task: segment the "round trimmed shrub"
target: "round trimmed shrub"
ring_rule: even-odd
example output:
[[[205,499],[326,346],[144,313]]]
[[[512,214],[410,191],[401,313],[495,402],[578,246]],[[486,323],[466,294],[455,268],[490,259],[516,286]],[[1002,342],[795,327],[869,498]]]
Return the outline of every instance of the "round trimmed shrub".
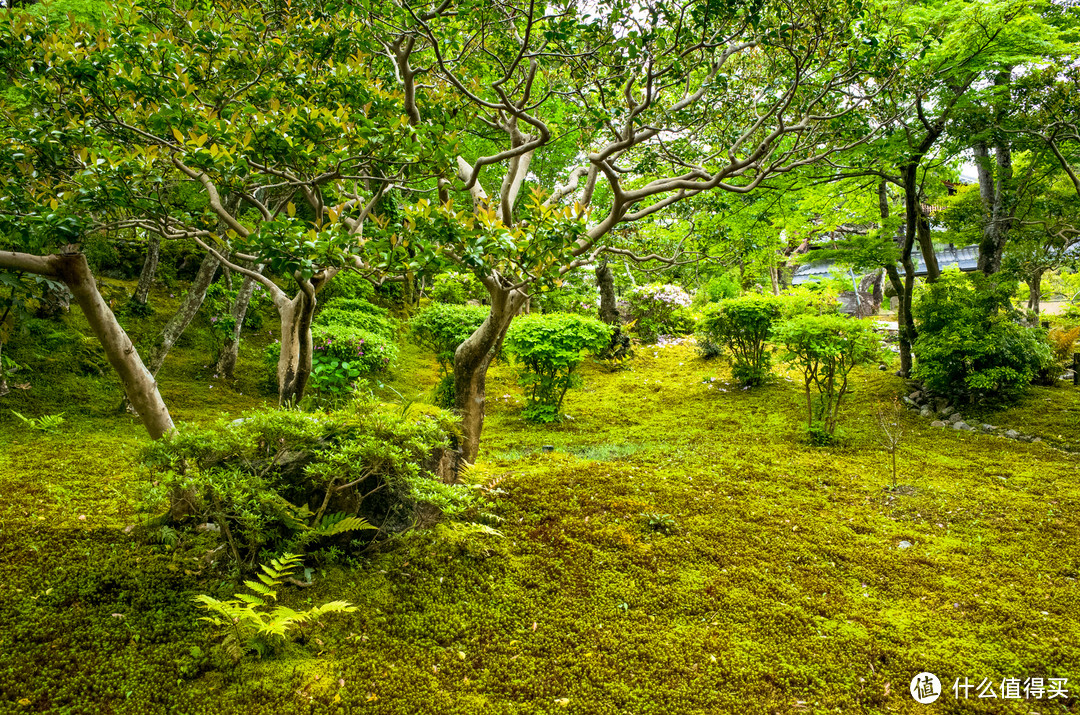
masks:
[[[583,358],[583,350],[599,355],[609,345],[613,328],[597,319],[574,314],[557,313],[542,315],[528,315],[515,320],[506,337],[507,349],[519,367],[519,383],[525,390],[527,401],[523,416],[528,422],[551,423],[561,421],[563,401],[568,390],[580,384],[581,378],[576,371]]]
[[[770,356],[766,349],[766,343],[774,323],[780,316],[779,302],[775,297],[751,295],[742,298],[724,301],[708,312],[700,321],[698,333],[700,345],[724,346],[728,351],[733,361],[732,375],[745,386],[755,386],[763,384],[769,376]]]

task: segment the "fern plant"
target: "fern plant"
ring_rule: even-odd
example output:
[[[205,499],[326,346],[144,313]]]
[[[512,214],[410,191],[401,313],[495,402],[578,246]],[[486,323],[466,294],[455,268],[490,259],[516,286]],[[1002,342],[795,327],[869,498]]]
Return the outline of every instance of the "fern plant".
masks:
[[[38,418],[27,417],[14,410],[10,410],[25,426],[38,431],[54,434],[58,433],[60,427],[65,421],[62,412],[55,415],[44,415]]]
[[[269,565],[261,564],[262,573],[258,573],[258,581],[246,579],[245,584],[253,593],[236,593],[234,599],[222,601],[204,594],[194,597],[210,614],[199,619],[227,630],[222,645],[226,651],[236,662],[253,649],[261,658],[273,652],[290,640],[294,628],[299,631],[301,640],[307,639],[303,626],[326,614],[338,612],[352,612],[357,609],[345,601],[333,601],[302,611],[278,605],[270,606],[277,601],[278,589],[300,565],[301,556],[292,554],[284,554],[280,558],[272,559]]]
[[[296,534],[291,541],[292,547],[298,549],[305,549],[318,540],[344,533],[359,531],[374,530],[378,529],[363,518],[342,512],[323,514],[322,510],[313,513],[307,505],[297,506],[281,499],[285,514],[285,522]]]

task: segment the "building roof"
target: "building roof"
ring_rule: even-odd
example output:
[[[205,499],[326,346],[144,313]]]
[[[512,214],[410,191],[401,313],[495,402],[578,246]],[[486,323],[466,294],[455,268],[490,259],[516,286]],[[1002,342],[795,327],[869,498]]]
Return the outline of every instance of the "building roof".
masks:
[[[976,270],[979,252],[978,244],[957,248],[950,246],[935,251],[940,269],[944,270],[957,265],[962,272],[972,272]],[[838,273],[846,273],[848,269],[836,267],[835,262],[825,260],[807,263],[798,267],[793,275],[792,284],[797,285],[818,280],[828,279],[834,270]],[[926,268],[920,252],[913,250],[911,256],[916,269],[914,275],[918,277],[926,275]]]

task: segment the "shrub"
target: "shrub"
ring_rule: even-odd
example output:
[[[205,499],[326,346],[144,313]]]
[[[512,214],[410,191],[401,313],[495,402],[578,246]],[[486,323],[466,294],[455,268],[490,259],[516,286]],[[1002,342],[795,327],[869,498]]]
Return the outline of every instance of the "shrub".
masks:
[[[335,323],[327,325],[316,325],[312,327],[313,350],[311,380],[310,385],[313,390],[323,395],[341,395],[351,392],[356,379],[384,371],[397,358],[397,346],[382,335],[345,324]]]
[[[433,399],[435,404],[444,408],[451,408],[455,401],[453,377],[454,352],[483,322],[490,312],[487,307],[434,303],[419,311],[409,322],[409,334],[412,341],[435,354],[440,368],[440,380],[436,387]]]
[[[745,386],[754,386],[763,384],[769,375],[770,357],[766,349],[766,343],[774,322],[780,315],[779,302],[772,296],[750,296],[722,302],[702,319],[699,330],[699,343],[721,345],[727,348],[733,360],[733,376]]]
[[[376,294],[375,289],[371,282],[358,274],[350,271],[341,271],[331,280],[319,294],[319,301],[328,303],[333,300],[348,299],[356,299],[366,302],[374,298]]]
[[[1051,347],[1052,357],[1050,364],[1041,370],[1038,377],[1038,382],[1047,385],[1055,385],[1060,377],[1072,364],[1072,355],[1075,349],[1076,342],[1080,336],[1080,326],[1071,328],[1057,327],[1050,330],[1047,337]]]
[[[386,314],[386,309],[378,306],[365,299],[359,298],[353,298],[337,297],[327,299],[320,295],[323,310],[333,309],[351,312],[368,313],[383,316]]]
[[[833,282],[820,281],[792,287],[781,296],[780,309],[782,319],[787,320],[799,315],[815,315],[838,314],[840,306],[838,299],[839,291]]]
[[[331,414],[264,408],[247,413],[239,420],[222,419],[206,428],[184,423],[168,436],[147,446],[142,460],[157,476],[146,496],[150,509],[167,500],[170,512],[160,520],[181,527],[214,522],[234,559],[242,566],[251,566],[266,553],[297,552],[329,544],[346,549],[367,543],[377,535],[404,531],[421,519],[432,520],[443,514],[454,517],[469,505],[470,493],[434,480],[428,466],[436,449],[450,446],[455,428],[454,418],[445,413],[411,419],[370,399],[355,399],[347,408]],[[441,503],[433,503],[428,493],[440,494]]]
[[[917,322],[918,336],[912,347],[917,361],[914,373],[932,393],[958,399],[1014,399],[1024,392],[1038,373],[1052,363],[1051,350],[1041,329],[1022,326],[1009,302],[1014,286],[999,276],[988,277],[977,273],[969,277],[954,270],[945,272],[937,282],[927,285],[921,290],[913,307],[913,316]]]
[[[701,306],[726,300],[737,298],[741,291],[737,273],[728,272],[711,278],[694,294],[693,301],[695,305]]]
[[[645,342],[655,342],[660,334],[683,334],[693,330],[693,320],[686,309],[692,304],[688,294],[680,287],[673,285],[650,284],[645,286],[639,286],[629,293],[627,297],[629,303],[634,332]]]
[[[807,430],[814,443],[828,443],[834,440],[841,401],[848,391],[848,375],[855,366],[875,359],[878,352],[878,340],[866,323],[840,315],[802,315],[778,324],[775,330],[775,337],[786,349],[782,359],[802,372],[807,408]]]
[[[570,273],[560,286],[549,286],[544,290],[535,293],[531,301],[532,311],[546,313],[572,313],[595,316],[598,311],[598,289],[593,285],[587,282],[580,274]]]
[[[314,326],[343,325],[375,334],[386,340],[394,340],[398,327],[398,322],[381,311],[375,312],[348,309],[334,306],[323,308],[316,316],[313,322]]]
[[[487,292],[473,274],[469,273],[447,272],[434,277],[429,293],[432,300],[439,303],[454,304],[464,304],[469,300],[481,300],[487,296]]]
[[[1061,314],[1061,317],[1064,322],[1070,325],[1080,325],[1080,302],[1070,302],[1064,309]]]
[[[576,371],[582,360],[582,350],[598,354],[606,349],[611,339],[612,327],[596,319],[572,314],[558,314],[538,315],[534,314],[517,319],[512,325],[506,339],[507,348],[520,367],[519,384],[525,388],[528,403],[522,415],[529,421],[548,423],[562,421],[561,408],[566,392],[581,382]]]

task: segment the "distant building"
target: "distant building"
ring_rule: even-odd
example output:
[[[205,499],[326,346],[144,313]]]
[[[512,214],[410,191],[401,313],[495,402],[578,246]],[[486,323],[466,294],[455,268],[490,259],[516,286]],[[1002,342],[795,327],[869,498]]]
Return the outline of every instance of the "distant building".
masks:
[[[979,251],[979,245],[972,245],[960,248],[951,246],[934,250],[941,270],[955,266],[964,272],[973,272],[977,270],[977,266]],[[832,261],[815,261],[799,266],[794,272],[791,283],[795,285],[828,279],[835,269],[838,274],[847,274],[848,268],[836,269],[836,264]],[[915,277],[926,277],[926,266],[922,259],[921,252],[913,250],[911,256],[915,269]]]

